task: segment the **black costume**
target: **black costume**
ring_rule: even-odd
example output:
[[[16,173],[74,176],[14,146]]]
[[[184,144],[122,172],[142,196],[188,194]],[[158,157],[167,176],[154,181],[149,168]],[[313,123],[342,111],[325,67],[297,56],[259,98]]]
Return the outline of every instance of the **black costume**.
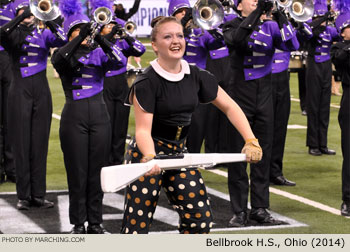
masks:
[[[188,67],[187,61],[182,61],[182,69],[186,68],[184,77],[171,81],[154,69],[161,67],[155,63],[138,76],[130,92],[135,94],[142,109],[153,114],[152,137],[154,141],[156,153],[173,154],[187,152],[185,147],[186,137],[191,120],[191,116],[199,102],[206,103],[213,101],[216,97],[218,88],[216,78],[209,73],[194,66]],[[128,186],[126,192],[126,207],[123,220],[122,233],[147,233],[152,222],[153,216],[161,188],[163,186],[169,200],[180,216],[179,232],[184,233],[208,233],[212,224],[212,215],[206,189],[198,169],[183,169],[179,170],[167,171],[159,175],[141,178]],[[143,154],[138,150],[137,144],[134,139],[129,145],[126,154],[126,162],[139,162]],[[130,104],[129,100],[125,101]]]

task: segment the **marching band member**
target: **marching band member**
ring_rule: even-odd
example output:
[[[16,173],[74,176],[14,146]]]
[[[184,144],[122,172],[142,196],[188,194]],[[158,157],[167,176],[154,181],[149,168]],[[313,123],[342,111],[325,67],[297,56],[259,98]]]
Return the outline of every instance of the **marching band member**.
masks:
[[[343,157],[342,172],[342,198],[343,202],[341,206],[341,215],[350,217],[350,143],[350,0],[338,0],[336,3],[337,9],[340,13],[336,20],[335,25],[342,37],[342,41],[336,44],[331,47],[331,57],[337,71],[341,74],[343,93],[341,101],[341,105],[338,118],[341,130],[341,144]]]
[[[169,3],[168,12],[169,16],[173,16],[179,20],[180,20],[185,30],[186,52],[184,58],[189,64],[198,66],[204,70],[206,67],[207,55],[209,51],[221,48],[225,45],[223,39],[222,35],[219,34],[216,29],[207,31],[200,28],[193,28],[187,27],[189,22],[193,22],[192,9],[188,0],[171,0]],[[192,117],[191,124],[189,131],[186,145],[190,153],[199,153],[205,136],[207,122],[206,122],[208,106],[205,104],[200,104],[196,110]]]
[[[251,211],[249,216],[250,220],[261,224],[277,225],[283,223],[273,218],[267,210],[269,206],[269,172],[273,130],[273,114],[271,72],[272,59],[276,48],[286,51],[297,50],[299,45],[293,29],[282,12],[278,11],[273,16],[278,21],[263,20],[266,13],[270,13],[273,3],[262,0],[239,0],[237,10],[241,12],[242,17],[238,17],[224,24],[223,29],[225,42],[229,49],[233,76],[231,80],[231,96],[243,110],[249,121],[255,135],[259,138],[264,154],[261,162],[250,166]],[[245,163],[230,163],[228,171],[228,184],[232,209],[234,214],[228,225],[232,227],[241,227],[246,225],[248,220],[248,213],[247,209],[249,186],[248,176]],[[231,144],[229,152],[238,152],[245,142],[233,128],[228,136]]]
[[[13,81],[9,89],[8,106],[8,123],[10,138],[12,145],[16,170],[16,175],[17,181],[16,186],[18,199],[17,208],[21,210],[28,210],[30,206],[46,208],[50,208],[54,206],[53,202],[45,200],[46,186],[46,167],[49,137],[52,113],[52,99],[46,75],[47,59],[50,48],[65,45],[66,39],[62,30],[53,21],[47,21],[46,24],[50,29],[39,29],[35,24],[35,19],[28,7],[28,0],[16,0],[13,5],[13,9],[17,17],[1,27],[0,33],[1,37],[1,44],[9,53],[11,61],[13,76]]]
[[[313,32],[313,36],[308,43],[308,53],[306,73],[306,85],[307,105],[307,134],[306,145],[308,146],[310,155],[319,156],[323,154],[330,155],[334,155],[337,153],[327,147],[327,134],[329,121],[330,107],[331,89],[332,69],[330,57],[330,48],[333,41],[337,41],[339,39],[339,35],[335,28],[326,24],[326,23],[330,16],[327,7],[327,0],[316,0],[314,6],[314,14],[313,21],[309,24]]]
[[[111,123],[112,135],[112,140],[109,158],[109,165],[115,165],[122,164],[124,157],[125,147],[125,143],[127,135],[130,107],[124,105],[124,100],[128,93],[129,89],[126,77],[127,64],[119,69],[107,71],[104,82],[104,93],[103,91],[104,98],[109,114]],[[145,46],[139,41],[128,35],[123,28],[125,25],[125,21],[118,18],[115,18],[112,22],[102,28],[101,35],[120,48],[125,57],[134,56],[140,57],[146,50]],[[123,34],[121,38],[119,34]],[[103,1],[99,1],[100,4]]]
[[[242,151],[247,154],[247,161],[255,162],[261,159],[261,149],[242,111],[237,105],[217,84],[216,78],[208,72],[196,66],[190,65],[182,59],[186,48],[186,44],[181,23],[175,17],[159,17],[152,21],[153,30],[151,34],[152,46],[157,57],[145,71],[137,77],[131,89],[126,103],[134,105],[136,130],[134,139],[130,142],[126,154],[126,163],[146,162],[154,158],[156,154],[165,154],[169,155],[186,152],[185,142],[192,115],[198,103],[207,103],[211,102],[224,112],[242,135],[248,142]],[[128,186],[126,190],[126,204],[122,227],[122,233],[147,233],[152,222],[161,187],[163,187],[171,204],[178,213],[180,218],[180,223],[178,228],[181,233],[208,233],[212,225],[212,215],[210,205],[203,180],[198,169],[185,169],[161,172],[159,167],[155,165],[152,170]]]
[[[12,151],[8,136],[7,115],[7,110],[8,92],[10,85],[12,77],[9,55],[0,44],[0,63],[1,61],[0,70],[0,184],[6,181],[15,183],[16,181],[15,169]],[[0,26],[2,26],[15,17],[12,8],[12,0],[0,0]]]
[[[108,70],[116,70],[120,68],[126,63],[126,59],[117,47],[106,40],[101,35],[97,34],[94,40],[100,47],[94,47],[92,43],[88,44],[87,38],[92,33],[90,21],[87,16],[82,13],[80,1],[72,0],[63,0],[60,4],[61,10],[65,17],[64,23],[64,29],[69,39],[69,43],[55,51],[51,59],[60,76],[66,100],[62,113],[59,133],[67,175],[69,194],[69,214],[70,222],[74,225],[71,234],[85,234],[84,222],[88,221],[87,234],[102,234],[107,232],[102,225],[102,204],[103,194],[100,183],[100,170],[107,162],[109,151],[111,132],[108,111],[102,95],[104,76]]]

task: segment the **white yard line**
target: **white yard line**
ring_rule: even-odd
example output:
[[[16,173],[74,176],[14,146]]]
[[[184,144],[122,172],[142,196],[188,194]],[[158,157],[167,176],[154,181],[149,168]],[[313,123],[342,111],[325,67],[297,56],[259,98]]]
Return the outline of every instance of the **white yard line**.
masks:
[[[339,210],[328,206],[318,202],[308,199],[304,197],[300,196],[287,192],[271,187],[270,188],[270,192],[287,198],[293,200],[297,201],[302,203],[316,208],[336,215],[341,215]],[[220,170],[206,170],[208,171],[227,178],[228,177],[227,172]]]

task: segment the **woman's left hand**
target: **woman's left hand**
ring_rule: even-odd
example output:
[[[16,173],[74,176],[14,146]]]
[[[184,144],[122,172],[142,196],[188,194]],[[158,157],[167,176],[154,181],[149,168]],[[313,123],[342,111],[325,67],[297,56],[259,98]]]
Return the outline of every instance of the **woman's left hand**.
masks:
[[[262,159],[262,154],[263,156],[262,150],[259,144],[258,139],[248,139],[245,144],[241,152],[245,154],[246,154],[246,161],[250,163],[256,163]]]

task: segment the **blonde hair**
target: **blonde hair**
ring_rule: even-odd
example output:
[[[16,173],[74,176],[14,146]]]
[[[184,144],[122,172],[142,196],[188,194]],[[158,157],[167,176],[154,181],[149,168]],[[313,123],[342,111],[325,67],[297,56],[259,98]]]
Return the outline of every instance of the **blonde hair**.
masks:
[[[153,28],[151,32],[151,40],[152,42],[156,40],[156,37],[159,30],[159,26],[160,26],[163,24],[170,22],[174,22],[182,26],[181,24],[175,17],[171,16],[167,17],[163,16],[159,16],[153,19],[152,19],[151,23],[151,27]]]

